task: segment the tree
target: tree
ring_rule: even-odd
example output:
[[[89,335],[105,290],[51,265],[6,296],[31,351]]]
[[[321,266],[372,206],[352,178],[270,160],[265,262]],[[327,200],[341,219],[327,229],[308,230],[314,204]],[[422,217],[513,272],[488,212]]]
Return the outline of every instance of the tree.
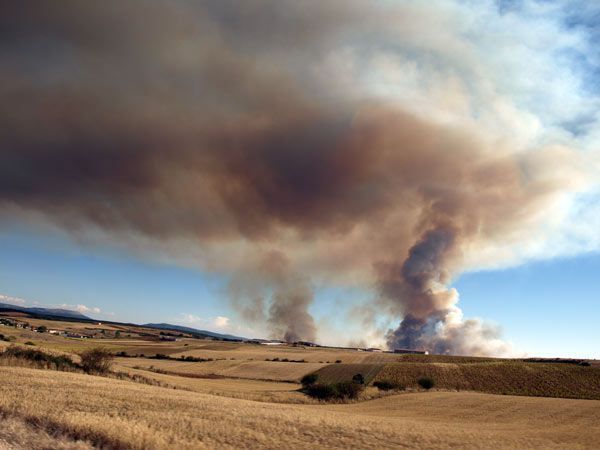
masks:
[[[356,384],[365,384],[364,376],[362,374],[358,373],[359,374],[355,374],[352,378],[352,382]]]
[[[47,328],[46,326],[42,325],[37,328],[37,332],[42,333],[46,333],[48,329]]]
[[[120,338],[121,334],[121,333],[120,331],[116,331],[115,333],[115,337],[118,338]]]
[[[432,378],[428,377],[423,377],[418,380],[419,387],[420,386],[425,389],[428,390],[434,387],[435,383],[435,382]]]
[[[105,373],[109,371],[112,364],[113,356],[108,350],[101,348],[94,348],[83,351],[80,355],[81,360],[81,365],[84,371],[88,373]]]
[[[301,380],[301,383],[304,388],[306,388],[316,383],[318,379],[318,375],[314,373],[313,373],[305,375]]]

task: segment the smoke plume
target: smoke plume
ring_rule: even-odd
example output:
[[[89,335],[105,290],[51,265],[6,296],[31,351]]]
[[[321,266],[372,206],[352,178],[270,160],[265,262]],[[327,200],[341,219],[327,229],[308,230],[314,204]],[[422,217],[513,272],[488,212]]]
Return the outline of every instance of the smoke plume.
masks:
[[[450,281],[468,267],[493,266],[492,260],[516,261],[521,257],[494,250],[515,247],[544,226],[545,212],[572,191],[580,174],[573,163],[577,158],[567,144],[524,138],[520,122],[531,123],[531,113],[523,113],[473,74],[473,94],[447,80],[453,69],[438,75],[426,60],[407,64],[421,41],[425,52],[446,61],[444,44],[423,25],[434,19],[415,5],[369,7],[367,2],[225,1],[188,2],[2,2],[0,16],[0,218],[7,220],[32,215],[40,222],[56,224],[82,240],[91,229],[126,245],[143,238],[148,255],[161,245],[178,249],[178,256],[205,271],[229,276],[229,298],[244,319],[266,326],[274,338],[316,340],[319,334],[310,311],[316,284],[346,285],[372,291],[377,311],[400,325],[388,334],[389,347],[422,348],[441,353],[499,354],[507,350],[496,329],[474,319],[464,319]],[[428,85],[399,91],[412,66],[430,74]],[[475,62],[457,42],[445,40],[456,47],[457,71]]]

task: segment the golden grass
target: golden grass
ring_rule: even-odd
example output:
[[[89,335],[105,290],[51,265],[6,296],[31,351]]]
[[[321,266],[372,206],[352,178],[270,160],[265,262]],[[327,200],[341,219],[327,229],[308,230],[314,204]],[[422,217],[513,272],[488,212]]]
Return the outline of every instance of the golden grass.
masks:
[[[443,393],[403,394],[373,401],[346,405],[286,405],[254,402],[150,386],[78,374],[17,368],[0,367],[0,410],[11,417],[24,418],[41,426],[48,432],[77,437],[108,448],[156,449],[229,448],[386,448],[399,447],[422,448],[597,448],[600,443],[600,430],[597,426],[600,415],[600,402],[594,401],[493,396],[473,393]]]
[[[224,360],[200,362],[185,362],[174,360],[159,360],[144,358],[117,358],[116,362],[120,366],[132,368],[137,367],[147,369],[151,367],[172,374],[177,374],[185,376],[205,376],[214,375],[233,378],[239,378],[296,382],[303,376],[324,366],[323,364],[262,361],[240,360]]]
[[[389,380],[408,387],[416,387],[418,378],[425,376],[433,378],[437,388],[455,390],[468,390],[499,394],[591,399],[600,399],[600,370],[592,367],[584,367],[568,364],[527,363],[516,361],[501,361],[496,362],[455,364],[451,363],[396,363],[388,364],[380,371],[375,380]]]
[[[264,402],[296,404],[313,404],[318,403],[298,390],[302,385],[294,383],[244,379],[222,378],[192,378],[118,366],[117,367],[121,370],[133,375],[139,375],[173,387],[208,394]]]
[[[377,362],[383,361],[387,362],[396,361],[398,355],[386,353],[371,353],[352,350],[320,348],[307,348],[284,345],[280,346],[271,346],[251,344],[230,344],[216,342],[202,346],[195,346],[180,353],[175,353],[171,355],[177,357],[181,355],[205,358],[226,358],[263,360],[276,358],[294,360],[305,360],[312,363],[333,363],[337,360],[347,363]]]
[[[54,436],[41,429],[18,418],[0,416],[0,449],[5,450],[19,450],[23,449],[34,450],[92,450],[93,446],[89,443],[84,441],[75,441],[59,434]]]

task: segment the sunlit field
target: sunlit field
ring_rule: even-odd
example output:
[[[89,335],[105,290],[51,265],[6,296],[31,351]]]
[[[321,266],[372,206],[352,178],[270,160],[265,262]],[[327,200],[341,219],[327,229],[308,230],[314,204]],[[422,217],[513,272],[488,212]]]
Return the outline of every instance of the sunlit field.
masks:
[[[0,356],[0,449],[56,449],[235,448],[305,448],[316,445],[322,448],[390,448],[404,446],[415,448],[596,448],[600,442],[600,370],[594,363],[558,362],[538,362],[504,359],[374,353],[349,349],[291,346],[276,346],[186,338],[175,341],[161,341],[156,330],[121,327],[119,338],[109,335],[115,326],[96,325],[95,338],[79,339],[3,326],[1,348],[15,356]],[[359,373],[364,384],[357,398],[336,398],[325,400],[309,396],[299,381],[313,373],[320,384],[350,383]],[[110,371],[99,376],[87,373],[80,367],[80,352],[100,347],[113,356]],[[23,358],[15,348],[73,361],[65,366]],[[91,328],[87,324],[37,320],[36,325],[51,328],[67,327],[74,332]],[[432,379],[435,385],[428,390],[418,385],[422,376]],[[394,388],[385,391],[374,386],[385,381]]]
[[[107,448],[272,448],[276,447],[299,448],[315,445],[326,448],[377,448],[407,446],[414,448],[478,448],[492,444],[496,448],[593,448],[600,440],[597,420],[600,415],[600,402],[484,395],[472,393],[425,393],[403,394],[366,402],[343,405],[286,405],[219,397],[200,393],[145,385],[93,376],[50,371],[2,367],[0,371],[2,379],[0,406],[2,413],[13,421],[1,426],[15,428],[14,421],[35,424],[36,428],[62,441],[69,439]],[[11,439],[10,431],[3,430],[0,435],[4,440]]]

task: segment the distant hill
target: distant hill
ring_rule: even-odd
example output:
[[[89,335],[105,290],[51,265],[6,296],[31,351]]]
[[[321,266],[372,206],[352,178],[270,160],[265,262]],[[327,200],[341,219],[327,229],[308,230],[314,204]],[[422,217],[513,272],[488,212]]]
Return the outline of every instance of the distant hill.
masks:
[[[84,315],[77,311],[70,310],[64,309],[44,308],[38,307],[24,307],[16,305],[4,303],[0,303],[0,310],[5,310],[18,311],[30,314],[43,316],[62,317],[75,319],[92,320],[90,317]]]
[[[231,340],[245,340],[246,338],[241,337],[232,335],[213,332],[206,330],[202,330],[189,327],[182,326],[165,323],[159,323],[155,324],[151,323],[141,325],[141,326],[149,328],[176,331],[187,333],[195,335],[200,335],[214,338],[218,339]]]

